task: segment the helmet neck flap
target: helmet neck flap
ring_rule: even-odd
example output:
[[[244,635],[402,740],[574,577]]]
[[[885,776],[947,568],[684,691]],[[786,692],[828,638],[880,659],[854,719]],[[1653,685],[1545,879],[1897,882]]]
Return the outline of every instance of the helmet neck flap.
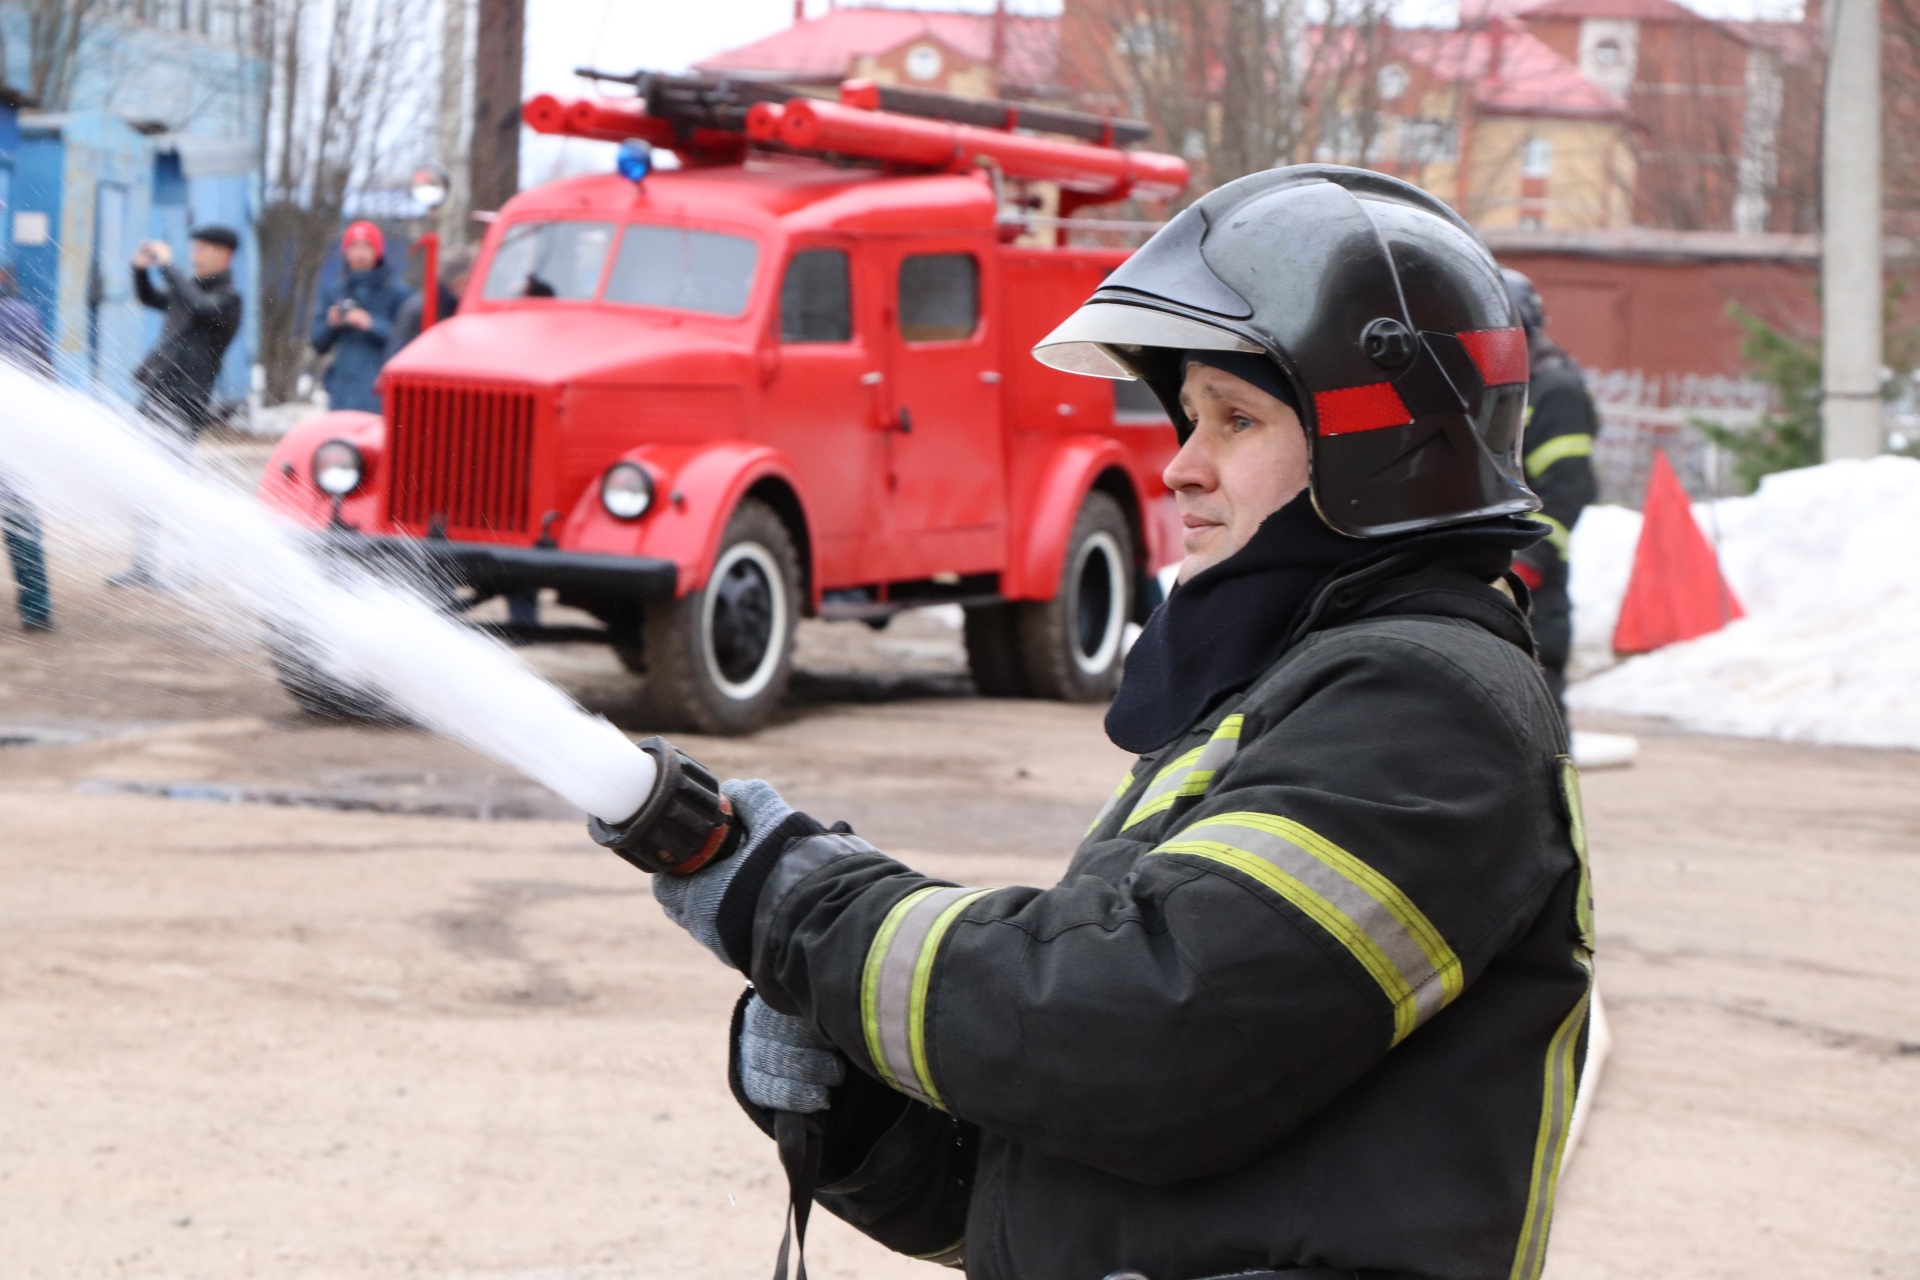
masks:
[[[1312,502],[1327,526],[1354,537],[1378,537],[1540,508],[1523,481],[1519,454],[1528,375],[1527,344],[1495,262],[1472,229],[1443,203],[1407,183],[1376,173],[1337,166],[1301,165],[1254,174],[1215,190],[1181,213],[1108,278],[1083,307],[1034,348],[1037,359],[1068,372],[1145,380],[1165,406],[1184,442],[1189,429],[1178,401],[1183,353],[1195,349],[1259,352],[1273,359],[1301,394],[1300,418],[1309,440]]]

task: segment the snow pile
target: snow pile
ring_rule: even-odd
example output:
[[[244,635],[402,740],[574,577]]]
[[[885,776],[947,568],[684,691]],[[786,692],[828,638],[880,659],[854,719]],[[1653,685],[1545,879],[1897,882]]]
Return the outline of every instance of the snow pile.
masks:
[[[1715,634],[1621,663],[1579,683],[1568,694],[1576,709],[1665,717],[1700,731],[1821,743],[1920,748],[1920,460],[1881,456],[1771,475],[1754,496],[1695,507],[1702,530],[1719,544],[1722,565],[1748,616]],[[1577,648],[1587,660],[1606,650],[1631,565],[1640,517],[1618,508],[1589,508],[1573,537]]]

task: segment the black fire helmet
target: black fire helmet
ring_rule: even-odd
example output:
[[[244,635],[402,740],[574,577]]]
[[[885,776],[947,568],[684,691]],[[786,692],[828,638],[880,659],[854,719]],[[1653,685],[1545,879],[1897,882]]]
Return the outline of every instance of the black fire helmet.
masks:
[[[1300,165],[1250,175],[1212,191],[1175,217],[1108,278],[1086,303],[1033,349],[1038,360],[1063,371],[1146,382],[1166,408],[1183,443],[1191,430],[1178,401],[1183,352],[1196,349],[1258,352],[1272,359],[1300,392],[1302,422],[1310,441],[1311,497],[1325,524],[1352,537],[1380,537],[1541,507],[1523,479],[1519,452],[1529,371],[1527,343],[1494,260],[1471,227],[1445,204],[1408,183],[1378,173],[1340,166]]]

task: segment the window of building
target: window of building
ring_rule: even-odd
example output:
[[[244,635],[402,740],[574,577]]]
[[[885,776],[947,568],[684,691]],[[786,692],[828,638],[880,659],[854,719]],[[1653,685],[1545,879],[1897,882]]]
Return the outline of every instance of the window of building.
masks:
[[[604,295],[607,302],[695,311],[726,316],[739,316],[747,307],[758,256],[758,243],[747,237],[671,226],[631,225],[623,237]]]
[[[1522,175],[1531,178],[1544,178],[1550,175],[1552,159],[1552,139],[1541,137],[1530,137],[1524,143],[1522,157]]]
[[[979,270],[977,260],[967,252],[908,256],[902,261],[898,276],[898,321],[901,338],[909,342],[955,341],[968,338],[976,331],[979,315]]]
[[[1443,163],[1455,160],[1456,128],[1453,121],[1442,119],[1413,118],[1398,120],[1395,141],[1396,158],[1402,162],[1423,163]]]
[[[1390,63],[1380,69],[1377,76],[1378,94],[1383,101],[1392,102],[1397,100],[1405,93],[1410,81],[1408,73],[1404,67],[1396,63]]]
[[[789,262],[783,281],[781,297],[781,340],[788,343],[849,341],[852,337],[851,294],[848,254],[839,249],[814,249],[796,253]]]
[[[506,229],[493,256],[483,293],[488,299],[537,298],[580,300],[592,298],[597,289],[615,229],[612,223],[577,221],[520,222]]]

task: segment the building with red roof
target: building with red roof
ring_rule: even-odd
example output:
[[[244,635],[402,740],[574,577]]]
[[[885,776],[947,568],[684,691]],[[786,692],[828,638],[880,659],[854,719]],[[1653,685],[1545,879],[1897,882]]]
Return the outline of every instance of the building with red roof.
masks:
[[[1494,21],[1473,29],[1405,28],[1387,32],[1370,78],[1345,90],[1334,128],[1321,131],[1315,158],[1363,165],[1405,178],[1443,197],[1479,226],[1565,229],[1625,226],[1631,215],[1634,177],[1626,101],[1586,79],[1572,63],[1513,21]],[[1357,39],[1346,28],[1320,38]]]
[[[694,68],[703,73],[768,78],[793,83],[834,84],[852,77],[973,97],[1045,98],[1058,95],[1058,20],[1048,17],[881,8],[837,7],[817,17],[801,19],[778,33],[711,57]]]
[[[1631,114],[1637,172],[1634,218],[1637,225],[1684,230],[1808,232],[1817,227],[1817,171],[1821,51],[1817,22],[1734,22],[1710,19],[1672,0],[1523,0],[1511,12],[1535,36],[1577,67],[1587,79],[1626,100]]]

